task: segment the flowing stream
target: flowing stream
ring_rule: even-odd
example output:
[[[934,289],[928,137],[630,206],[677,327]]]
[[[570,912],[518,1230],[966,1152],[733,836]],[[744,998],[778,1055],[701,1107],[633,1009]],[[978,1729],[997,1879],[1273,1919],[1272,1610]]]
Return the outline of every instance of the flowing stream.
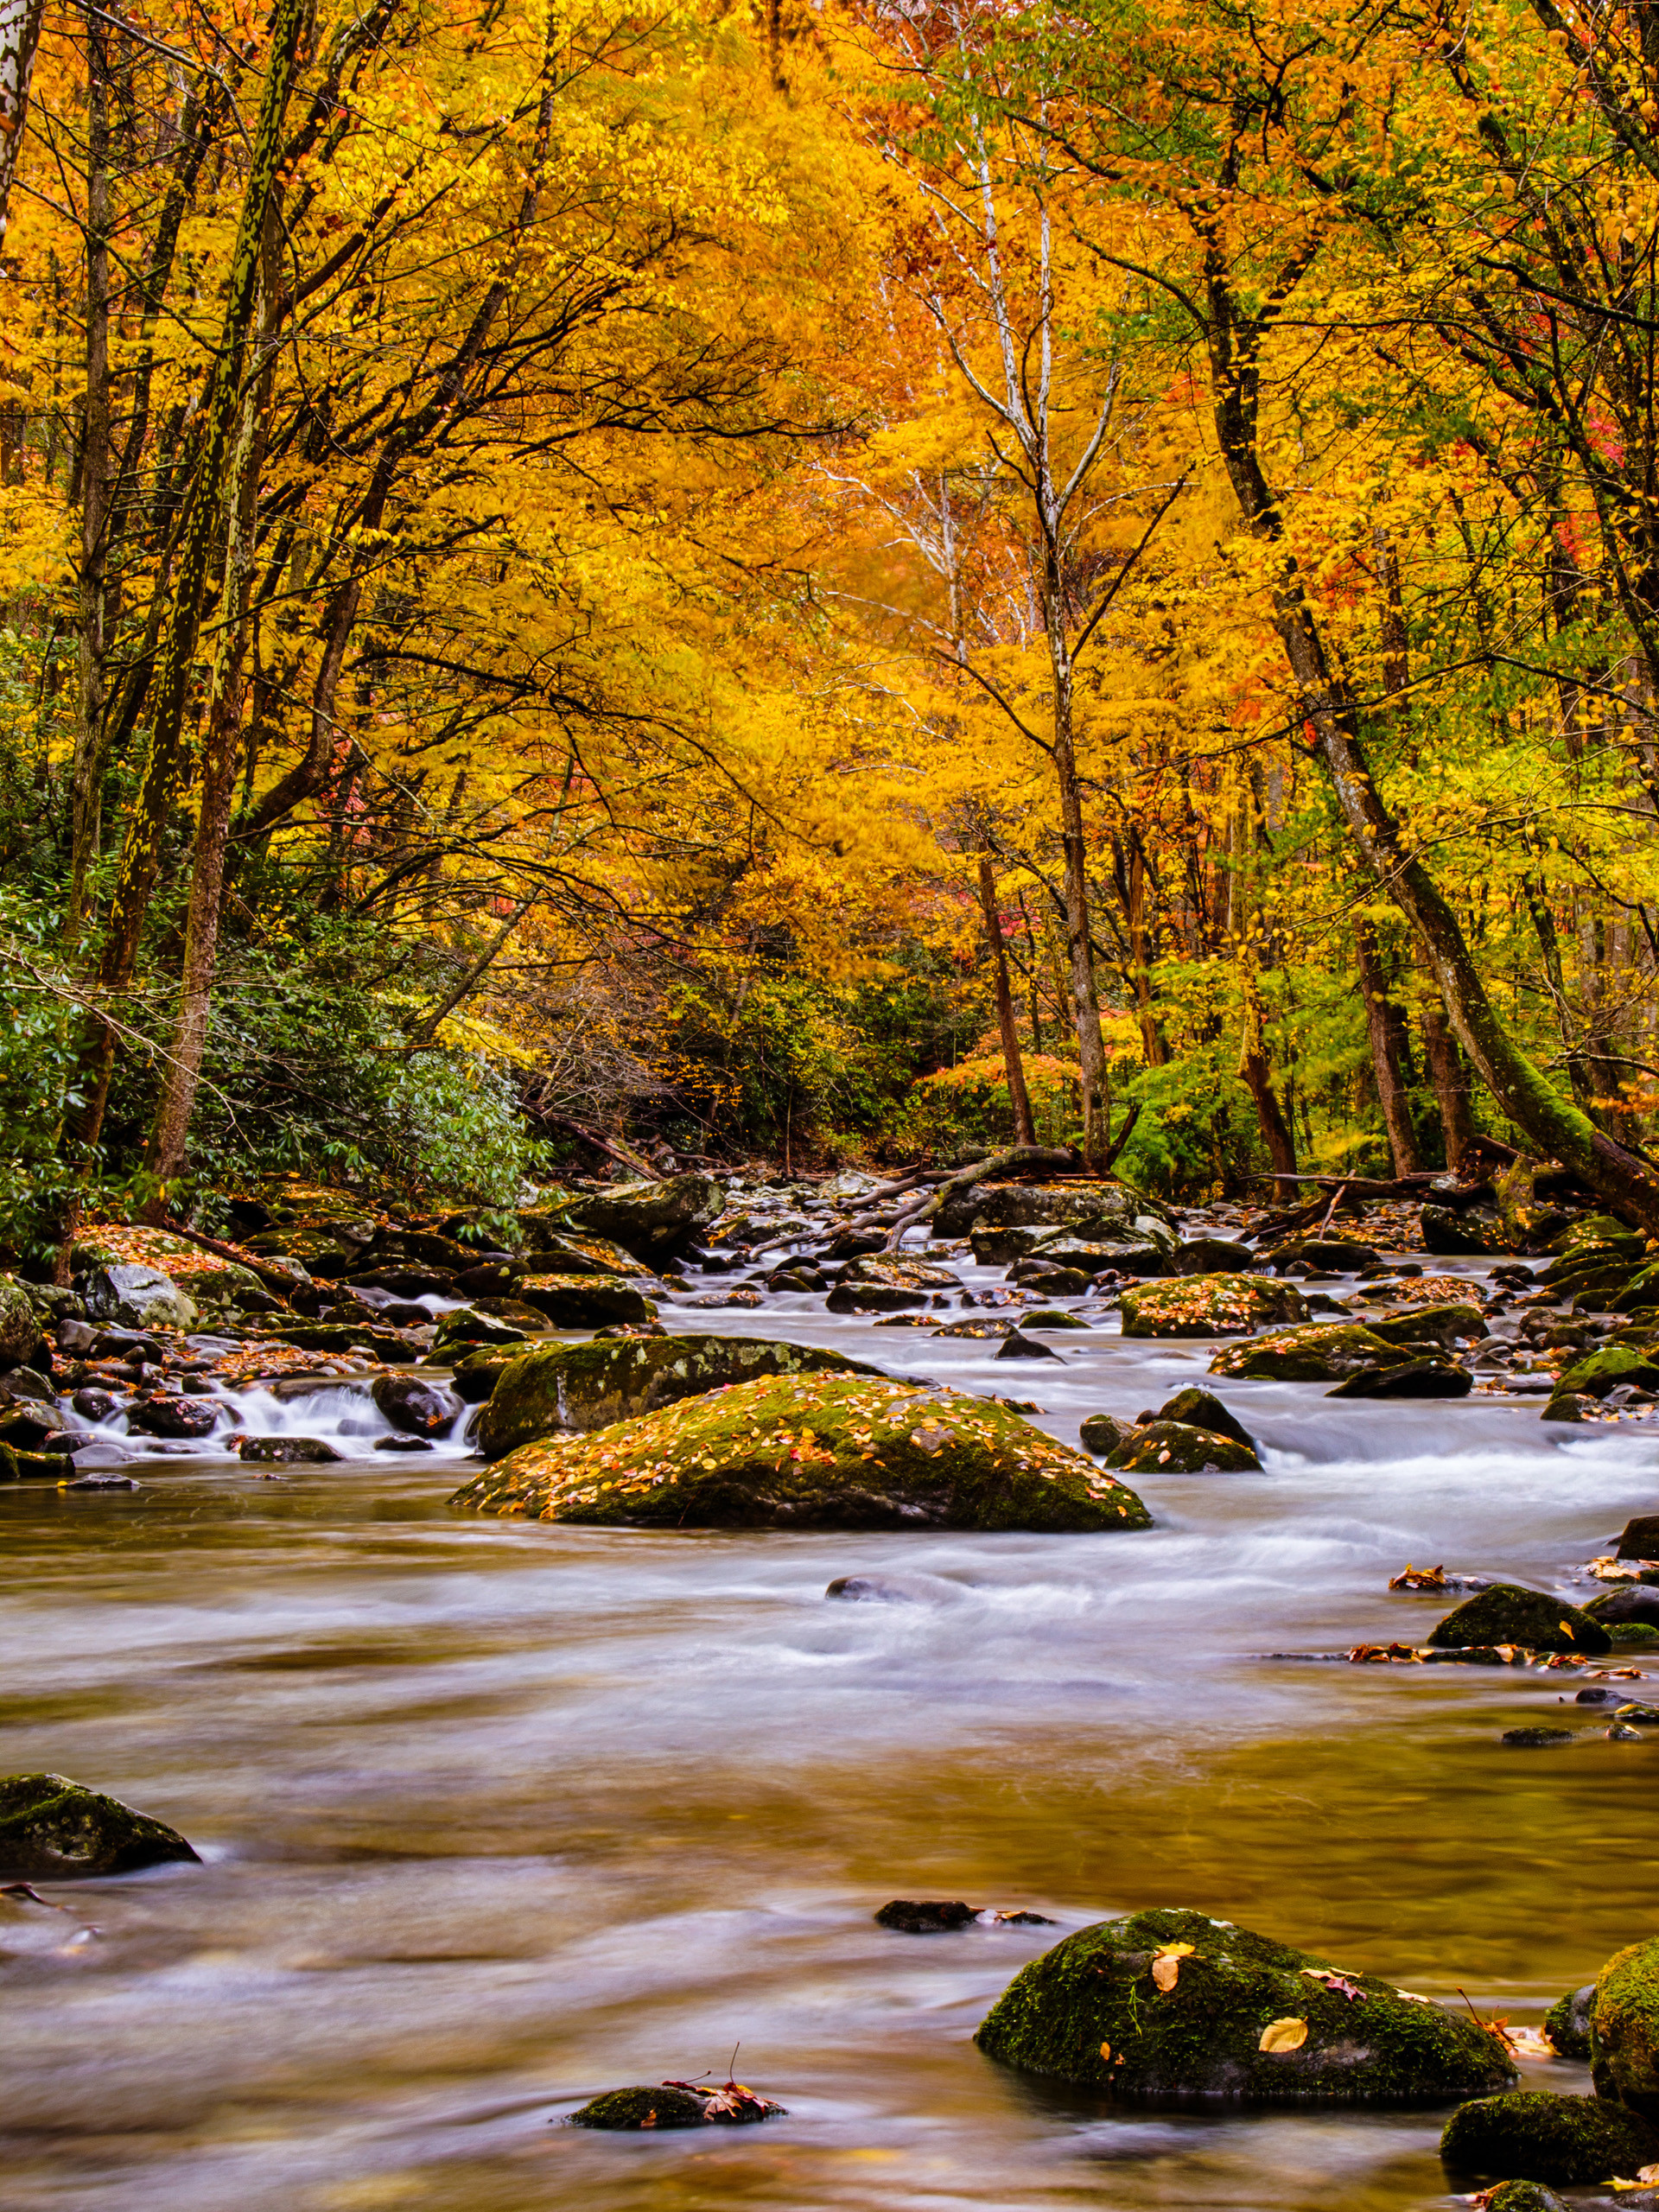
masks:
[[[1072,1926],[1152,1904],[1194,1905],[1426,1993],[1527,2021],[1659,1922],[1658,1741],[1611,1742],[1560,1672],[1346,1666],[1268,1656],[1423,1636],[1450,1601],[1387,1591],[1408,1560],[1591,1593],[1573,1574],[1636,1512],[1659,1510],[1659,1429],[1541,1427],[1537,1402],[1327,1402],[1319,1387],[1222,1382],[1220,1391],[1263,1445],[1264,1474],[1135,1478],[1159,1525],[1132,1536],[626,1535],[454,1515],[462,1446],[408,1458],[374,1451],[387,1427],[359,1390],[282,1403],[241,1393],[241,1426],[326,1436],[345,1462],[265,1469],[178,1444],[132,1459],[133,1491],[0,1491],[7,1597],[0,1618],[0,1770],[56,1770],[111,1791],[182,1829],[207,1863],[46,1892],[64,1911],[0,1897],[0,2202],[14,2212],[661,2212],[1204,2208],[1218,2212],[1395,2212],[1450,2203],[1433,2112],[1205,2113],[1116,2107],[1008,2074],[977,2054],[971,2031],[1015,1970]],[[996,1345],[826,1316],[821,1298],[771,1294],[758,1312],[664,1310],[669,1325],[789,1336],[970,1389],[1033,1399],[1060,1437],[1093,1409],[1131,1415],[1206,1375],[1209,1344],[1125,1343],[1115,1324],[1049,1337],[1061,1361],[996,1361]],[[607,2137],[551,2124],[601,2088],[728,2070],[789,2107],[765,2127]],[[894,1896],[1039,1910],[1061,1924],[906,1937],[871,1918]],[[1503,1728],[1563,1716],[1581,1734],[1554,1751],[1503,1746]],[[887,1602],[827,1601],[826,1583],[849,1573],[890,1579]],[[1584,2069],[1559,2062],[1523,2066],[1528,2085],[1582,2089]]]

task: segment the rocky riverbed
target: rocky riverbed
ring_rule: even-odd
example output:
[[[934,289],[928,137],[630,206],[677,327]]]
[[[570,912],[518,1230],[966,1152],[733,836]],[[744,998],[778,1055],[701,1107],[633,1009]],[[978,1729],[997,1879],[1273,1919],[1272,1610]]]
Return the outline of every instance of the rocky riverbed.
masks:
[[[295,1216],[234,1240],[248,1284],[181,1283],[139,1245],[108,1245],[54,1313],[37,1294],[12,1394],[22,1477],[0,1491],[11,1575],[0,1766],[65,1773],[112,1792],[188,1836],[201,1860],[0,1898],[8,2200],[26,2207],[683,2206],[1443,2205],[1439,2112],[1203,2113],[1136,2108],[998,2065],[971,2038],[1016,1972],[1072,1929],[1149,1907],[1196,1910],[1433,1998],[1529,2024],[1656,1922],[1650,1827],[1656,1727],[1614,1726],[1606,1707],[1659,1694],[1659,1659],[1503,1648],[1507,1663],[1426,1662],[1457,1589],[1388,1587],[1408,1563],[1589,1603],[1644,1587],[1640,1560],[1602,1567],[1630,1517],[1659,1510],[1659,1440],[1640,1378],[1562,1394],[1561,1374],[1641,1317],[1586,1307],[1551,1253],[1427,1255],[1406,1217],[1272,1268],[1240,1211],[1169,1223],[1154,1211],[957,1223],[894,1255],[841,1250],[869,1187],[715,1191],[664,1241],[617,1214],[533,1223],[538,1251],[478,1253],[448,1224]],[[891,1377],[988,1400],[1060,1447],[1102,1414],[1128,1434],[1188,1386],[1212,1392],[1254,1442],[1260,1471],[1131,1463],[1152,1526],[1110,1535],[960,1527],[673,1531],[457,1510],[449,1494],[488,1471],[470,1442],[493,1364],[593,1331],[546,1328],[581,1284],[610,1280],[676,1332],[817,1346]],[[736,2073],[788,2110],[765,2127],[625,2141],[549,2125],[620,2083],[724,2078]],[[926,1937],[875,1924],[893,1897],[1039,1910],[1058,1927],[976,1919]],[[1168,1337],[1122,1334],[1124,1291],[1204,1283]],[[196,1310],[98,1314],[120,1267],[149,1267]],[[1249,1372],[1236,1353],[1288,1331],[1317,1381]],[[1522,2053],[1524,2087],[1587,2092],[1582,2062]],[[1346,1385],[1412,1366],[1436,1395],[1359,1398]],[[211,1408],[199,1433],[166,1429],[169,1401]],[[276,1455],[302,1438],[338,1457]]]

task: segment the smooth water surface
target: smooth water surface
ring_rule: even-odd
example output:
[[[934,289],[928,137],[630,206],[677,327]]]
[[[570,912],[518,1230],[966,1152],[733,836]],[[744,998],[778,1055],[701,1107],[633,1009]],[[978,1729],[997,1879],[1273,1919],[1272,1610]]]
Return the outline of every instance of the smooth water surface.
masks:
[[[457,1461],[375,1455],[269,1478],[233,1460],[173,1453],[141,1462],[137,1492],[0,1496],[0,1771],[52,1768],[118,1794],[181,1827],[207,1863],[46,1892],[67,1912],[0,1900],[0,2202],[19,2212],[488,2212],[1109,2207],[1360,2212],[1447,2204],[1435,2113],[1306,2112],[1224,2117],[1112,2107],[1004,2073],[974,2050],[971,2031],[1014,1971],[1068,1927],[1147,1904],[1192,1904],[1425,1992],[1527,2020],[1659,1921],[1658,1738],[1612,1744],[1580,1709],[1570,1748],[1527,1753],[1499,1745],[1503,1727],[1561,1713],[1570,1675],[1370,1667],[1268,1657],[1424,1634],[1446,1602],[1386,1590],[1408,1559],[1560,1586],[1635,1512],[1659,1508],[1659,1430],[1541,1427],[1536,1402],[1332,1405],[1313,1387],[1227,1383],[1222,1393],[1264,1443],[1265,1474],[1145,1479],[1155,1530],[1108,1536],[626,1535],[459,1516],[445,1508]],[[826,1318],[818,1301],[780,1297],[759,1313],[664,1312],[670,1322],[837,1344],[890,1369],[1035,1399],[1058,1435],[1095,1408],[1131,1414],[1205,1373],[1210,1347],[1057,1335],[1065,1363],[993,1361],[995,1345]],[[726,2069],[738,2044],[737,2074],[790,2108],[766,2127],[607,2138],[550,2124],[601,2088]],[[1063,1925],[906,1938],[871,1919],[895,1895],[1042,1910]],[[906,1602],[834,1604],[824,1585],[848,1572],[900,1578]],[[1582,2088],[1580,2069],[1529,2066],[1537,2085]]]

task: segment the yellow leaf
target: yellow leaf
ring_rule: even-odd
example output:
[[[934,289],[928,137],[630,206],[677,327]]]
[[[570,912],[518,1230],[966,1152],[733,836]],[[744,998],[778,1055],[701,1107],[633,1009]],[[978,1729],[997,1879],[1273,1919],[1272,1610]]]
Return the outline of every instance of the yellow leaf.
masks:
[[[1287,2017],[1272,2022],[1262,2031],[1258,2047],[1264,2053],[1287,2052],[1300,2048],[1306,2040],[1309,2027],[1304,2018]]]
[[[1154,1956],[1151,1971],[1154,1984],[1160,1993],[1166,1993],[1176,1986],[1181,1959],[1193,1955],[1195,1946],[1183,1942],[1162,1946]]]
[[[1112,2056],[1111,2047],[1109,2042],[1103,2042],[1100,2047],[1100,2055],[1103,2060],[1109,2062]]]

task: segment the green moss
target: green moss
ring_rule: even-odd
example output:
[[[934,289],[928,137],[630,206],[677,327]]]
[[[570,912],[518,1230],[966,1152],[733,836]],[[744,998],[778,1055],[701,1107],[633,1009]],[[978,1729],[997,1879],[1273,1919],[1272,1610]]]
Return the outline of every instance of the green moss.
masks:
[[[1594,2082],[1600,2095],[1613,2098],[1651,2121],[1659,2122],[1659,1936],[1634,1943],[1611,1959],[1599,1974],[1590,2010],[1590,2030]]]
[[[454,1504],[550,1520],[660,1527],[956,1527],[1063,1532],[1144,1528],[1151,1519],[1135,1492],[1001,1405],[942,1388],[836,1373],[760,1377],[582,1435],[524,1445],[456,1494]]]
[[[1368,1316],[1366,1325],[1372,1333],[1394,1344],[1438,1343],[1443,1346],[1463,1339],[1481,1339],[1491,1334],[1479,1308],[1468,1303],[1457,1302],[1407,1306],[1397,1312]]]
[[[706,2124],[705,2100],[684,2090],[661,2085],[623,2088],[601,2094],[569,2116],[569,2126],[617,2132],[701,2126]]]
[[[1096,1456],[1103,1458],[1116,1450],[1135,1434],[1135,1425],[1114,1415],[1102,1413],[1086,1417],[1080,1425],[1080,1440],[1084,1449]]]
[[[1437,1624],[1426,1641],[1439,1649],[1514,1644],[1531,1649],[1600,1654],[1611,1648],[1607,1630],[1580,1609],[1549,1595],[1502,1582],[1463,1601]]]
[[[1591,2056],[1589,2033],[1589,2014],[1596,1987],[1592,1982],[1561,1997],[1545,2016],[1545,2031],[1556,2051],[1565,2057],[1588,2062]]]
[[[594,1327],[613,1322],[636,1322],[656,1319],[657,1306],[632,1283],[610,1274],[569,1275],[550,1273],[524,1276],[514,1285],[518,1300],[542,1314],[556,1327],[576,1328]]]
[[[1160,1420],[1142,1425],[1107,1456],[1108,1465],[1135,1474],[1261,1471],[1261,1463],[1253,1447],[1188,1423]]]
[[[1154,1910],[1077,1931],[1023,1970],[1000,1999],[975,2037],[981,2049],[1001,2062],[1131,2100],[1217,2098],[1246,2103],[1291,2101],[1408,2103],[1442,2101],[1499,2088],[1515,2077],[1506,2054],[1488,2032],[1427,1999],[1408,1997],[1376,1976],[1348,1973],[1328,1961],[1192,1910]],[[1263,2031],[1287,2019],[1306,2022],[1307,2034],[1298,2048],[1262,2051]],[[1151,1970],[1159,1950],[1179,1943],[1192,1944],[1169,1990],[1160,1989]]]
[[[1389,1342],[1370,1327],[1357,1323],[1317,1324],[1274,1332],[1243,1344],[1222,1347],[1210,1361],[1210,1372],[1255,1379],[1336,1382],[1353,1373],[1398,1365],[1410,1355],[1404,1348]]]
[[[1604,2182],[1614,2176],[1632,2177],[1641,2165],[1659,2158],[1659,2138],[1636,2115],[1596,2097],[1561,2096],[1541,2091],[1516,2091],[1465,2104],[1451,2117],[1442,2134],[1440,2151],[1444,2164],[1459,2174],[1566,2184]]]
[[[1268,1321],[1305,1321],[1309,1312],[1306,1301],[1292,1286],[1262,1276],[1234,1274],[1187,1276],[1142,1284],[1124,1290],[1122,1296],[1122,1333],[1125,1337],[1175,1338],[1249,1333]]]
[[[486,1457],[497,1459],[519,1446],[562,1430],[590,1430],[657,1410],[665,1405],[757,1376],[826,1372],[870,1374],[878,1370],[830,1351],[779,1341],[704,1333],[542,1345],[510,1361],[494,1383],[487,1412],[480,1417],[477,1440]]]
[[[1659,1358],[1650,1351],[1628,1346],[1618,1346],[1598,1350],[1565,1371],[1555,1384],[1554,1396],[1584,1394],[1602,1397],[1620,1383],[1628,1382],[1649,1389],[1659,1388]]]
[[[168,1861],[196,1860],[198,1854],[184,1838],[171,1828],[113,1798],[94,1791],[60,1775],[37,1773],[0,1777],[0,1878],[58,1880],[127,1872]]]
[[[1513,2180],[1499,2184],[1485,2196],[1484,2212],[1570,2212],[1564,2201],[1542,2183],[1522,2180]]]

